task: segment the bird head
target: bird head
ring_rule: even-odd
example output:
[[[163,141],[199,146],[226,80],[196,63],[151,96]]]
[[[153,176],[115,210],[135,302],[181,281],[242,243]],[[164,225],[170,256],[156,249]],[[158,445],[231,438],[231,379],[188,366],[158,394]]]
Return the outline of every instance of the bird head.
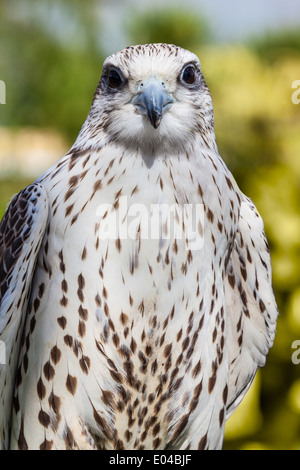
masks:
[[[110,140],[125,146],[142,147],[167,151],[173,149],[186,148],[188,143],[192,141],[196,134],[203,136],[205,142],[214,144],[213,109],[211,97],[207,86],[204,80],[199,60],[196,55],[175,45],[163,44],[147,44],[149,45],[131,46],[107,58],[103,65],[102,75],[94,96],[92,106],[85,125],[82,130],[82,134],[89,135],[89,142]]]

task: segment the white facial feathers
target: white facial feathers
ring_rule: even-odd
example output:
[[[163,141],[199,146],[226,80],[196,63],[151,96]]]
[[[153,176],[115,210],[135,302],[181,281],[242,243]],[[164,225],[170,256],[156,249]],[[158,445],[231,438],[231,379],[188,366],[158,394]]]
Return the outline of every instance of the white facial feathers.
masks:
[[[205,135],[210,134],[210,138],[205,140],[214,141],[213,118],[213,109],[210,94],[203,77],[199,60],[195,54],[174,45],[162,44],[151,44],[129,47],[107,58],[104,63],[101,79],[94,98],[90,113],[79,137],[81,147],[86,140],[102,143],[109,140],[128,146],[144,148],[153,153],[162,152],[172,152],[184,149],[191,143],[197,133]],[[162,90],[147,96],[147,104],[141,98],[141,88],[154,80]],[[159,110],[156,105],[160,99],[162,104]]]

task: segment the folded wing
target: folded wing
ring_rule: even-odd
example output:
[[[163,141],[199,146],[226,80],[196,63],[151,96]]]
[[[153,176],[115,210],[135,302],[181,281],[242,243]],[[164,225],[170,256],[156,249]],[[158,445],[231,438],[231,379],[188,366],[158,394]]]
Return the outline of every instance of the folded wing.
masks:
[[[250,386],[258,368],[264,366],[269,349],[273,344],[275,333],[278,311],[272,287],[272,278],[270,256],[262,220],[251,200],[243,196],[240,213],[239,224],[230,258],[227,265],[225,287],[226,304],[228,328],[228,341],[230,353],[229,378],[227,408],[227,418],[231,414],[241,401]]]
[[[27,308],[31,290],[31,285],[38,254],[44,234],[48,217],[48,203],[46,191],[40,184],[32,184],[15,196],[8,207],[0,225],[0,340],[2,355],[0,366],[0,449],[7,448],[9,444],[10,420],[14,384],[20,345]]]

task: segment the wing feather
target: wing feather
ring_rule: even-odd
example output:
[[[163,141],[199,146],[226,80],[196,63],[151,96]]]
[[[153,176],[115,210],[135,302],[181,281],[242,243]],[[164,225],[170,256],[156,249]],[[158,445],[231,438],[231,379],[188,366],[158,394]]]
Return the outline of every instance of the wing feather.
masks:
[[[13,198],[6,211],[0,225],[0,342],[2,354],[0,364],[0,449],[8,447],[13,388],[20,343],[31,287],[37,256],[45,231],[48,215],[48,201],[45,189],[40,184],[32,184],[23,190]]]
[[[230,352],[229,381],[227,407],[227,418],[233,412],[243,398],[251,384],[258,368],[264,366],[268,352],[274,340],[278,311],[272,287],[272,277],[270,255],[268,245],[264,231],[263,222],[252,201],[243,195],[240,213],[238,229],[235,238],[233,247],[226,271],[225,290],[228,327],[228,341]]]

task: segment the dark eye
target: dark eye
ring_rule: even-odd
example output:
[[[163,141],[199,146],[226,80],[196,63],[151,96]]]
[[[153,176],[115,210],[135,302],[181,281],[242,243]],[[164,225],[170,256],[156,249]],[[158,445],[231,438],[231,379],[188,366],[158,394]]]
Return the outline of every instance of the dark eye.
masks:
[[[193,84],[196,80],[196,71],[194,66],[190,65],[189,65],[184,68],[184,69],[181,76],[182,81],[189,85]]]
[[[118,70],[111,68],[108,72],[108,84],[110,88],[116,89],[120,87],[123,83],[123,78],[121,74]]]

